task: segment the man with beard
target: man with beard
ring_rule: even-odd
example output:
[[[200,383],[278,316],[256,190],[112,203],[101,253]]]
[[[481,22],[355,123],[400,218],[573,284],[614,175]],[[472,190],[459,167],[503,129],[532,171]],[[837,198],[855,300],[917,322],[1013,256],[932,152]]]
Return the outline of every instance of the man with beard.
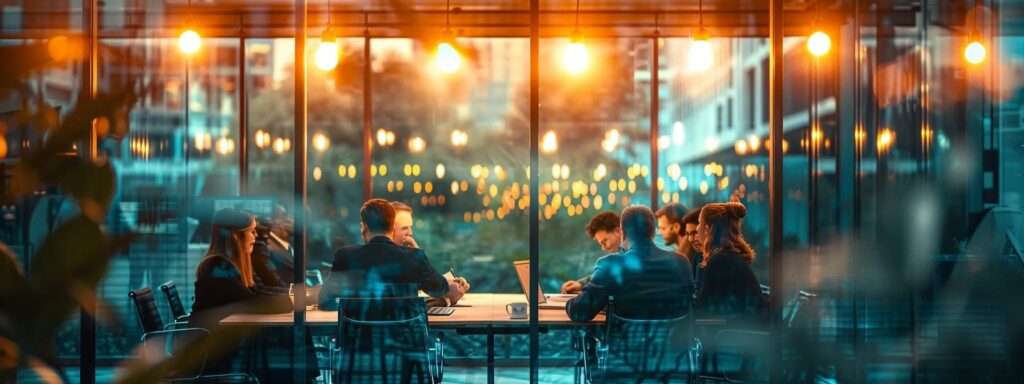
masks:
[[[655,213],[657,220],[657,229],[665,245],[670,246],[677,255],[685,256],[689,247],[684,241],[683,231],[684,227],[683,218],[687,213],[687,209],[681,204],[674,203],[666,205]]]

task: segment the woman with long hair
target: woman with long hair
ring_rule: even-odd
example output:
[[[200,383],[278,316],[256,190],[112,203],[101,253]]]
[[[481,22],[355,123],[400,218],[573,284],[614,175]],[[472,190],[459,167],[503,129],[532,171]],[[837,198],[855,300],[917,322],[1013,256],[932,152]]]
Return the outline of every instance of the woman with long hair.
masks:
[[[242,312],[258,312],[277,313],[291,311],[291,303],[286,295],[273,293],[259,289],[256,280],[276,279],[275,274],[265,270],[265,265],[253,262],[253,251],[256,238],[256,221],[254,216],[237,209],[229,208],[220,210],[214,214],[210,246],[205,257],[200,263],[196,270],[195,296],[190,323],[194,325],[207,328],[216,325],[217,321],[233,313]]]
[[[742,235],[742,220],[746,214],[746,206],[735,202],[714,203],[704,206],[699,216],[698,235],[702,240],[701,245],[704,257],[700,264],[703,269],[703,283],[697,295],[697,309],[703,313],[717,316],[757,318],[761,313],[764,307],[759,284],[751,268],[756,253]]]

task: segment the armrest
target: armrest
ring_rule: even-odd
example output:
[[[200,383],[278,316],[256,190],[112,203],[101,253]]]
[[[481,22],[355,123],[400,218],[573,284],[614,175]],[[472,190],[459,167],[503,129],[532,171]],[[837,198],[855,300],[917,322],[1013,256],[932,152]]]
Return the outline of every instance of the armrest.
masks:
[[[164,328],[165,331],[169,330],[173,330],[189,328],[189,325],[187,321],[176,321],[165,325]]]

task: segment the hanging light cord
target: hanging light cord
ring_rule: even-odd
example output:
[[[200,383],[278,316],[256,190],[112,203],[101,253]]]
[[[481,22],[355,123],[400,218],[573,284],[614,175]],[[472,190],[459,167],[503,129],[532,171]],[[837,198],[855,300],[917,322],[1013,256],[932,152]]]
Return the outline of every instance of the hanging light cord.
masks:
[[[446,20],[446,26],[445,31],[450,34],[450,0],[446,0],[446,14],[445,12]]]
[[[699,27],[699,31],[703,31],[703,24],[702,5],[702,0],[699,0],[698,7]]]
[[[574,31],[574,34],[577,34],[578,32],[580,8],[580,2],[581,1],[577,0],[576,3]]]

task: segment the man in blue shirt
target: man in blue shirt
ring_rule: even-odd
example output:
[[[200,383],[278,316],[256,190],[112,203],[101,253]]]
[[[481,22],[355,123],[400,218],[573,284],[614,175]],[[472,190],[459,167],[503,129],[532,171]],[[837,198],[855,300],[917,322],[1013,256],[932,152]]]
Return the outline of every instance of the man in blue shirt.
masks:
[[[571,320],[580,322],[589,321],[608,306],[609,298],[614,297],[616,313],[624,317],[639,319],[656,319],[676,317],[687,313],[693,290],[692,273],[688,261],[670,252],[659,249],[653,242],[656,225],[654,214],[648,207],[632,206],[622,210],[620,228],[629,247],[626,251],[605,256],[598,261],[590,280],[583,288],[582,293],[568,302],[566,311]]]

